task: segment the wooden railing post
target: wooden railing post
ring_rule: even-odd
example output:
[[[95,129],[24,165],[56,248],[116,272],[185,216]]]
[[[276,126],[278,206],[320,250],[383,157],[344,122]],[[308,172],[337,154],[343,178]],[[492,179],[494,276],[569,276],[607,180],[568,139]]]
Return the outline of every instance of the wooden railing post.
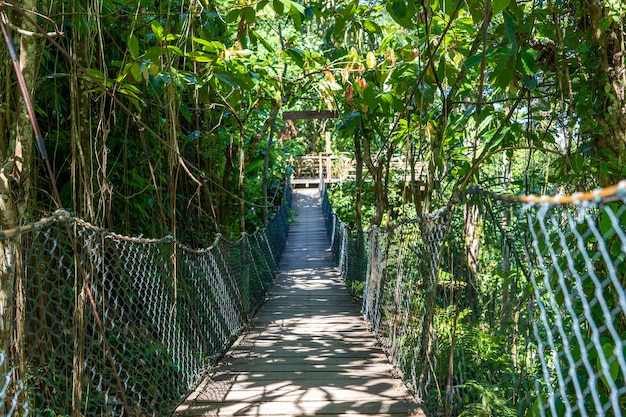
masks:
[[[320,184],[323,179],[323,167],[322,154],[321,152],[318,156],[319,168],[318,172]]]

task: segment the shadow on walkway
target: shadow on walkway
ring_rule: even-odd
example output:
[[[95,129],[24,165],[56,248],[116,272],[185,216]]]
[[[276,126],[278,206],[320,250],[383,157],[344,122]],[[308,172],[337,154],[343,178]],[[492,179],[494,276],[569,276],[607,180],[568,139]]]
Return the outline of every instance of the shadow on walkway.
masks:
[[[374,336],[368,331],[356,305],[352,301],[334,261],[325,230],[319,195],[313,189],[297,189],[294,195],[293,207],[299,214],[290,230],[286,248],[275,283],[264,306],[260,310],[249,331],[237,342],[215,370],[177,410],[179,416],[360,416],[425,416],[400,380],[392,377],[392,368],[377,345]]]

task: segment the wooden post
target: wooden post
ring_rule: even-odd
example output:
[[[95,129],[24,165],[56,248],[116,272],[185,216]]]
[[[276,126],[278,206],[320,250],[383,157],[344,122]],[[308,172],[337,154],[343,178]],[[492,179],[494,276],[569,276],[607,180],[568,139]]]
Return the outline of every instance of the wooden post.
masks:
[[[329,131],[325,131],[326,158],[327,181],[330,184],[332,180],[332,157],[331,140],[331,136]]]
[[[319,183],[321,184],[323,180],[323,166],[322,153],[320,153],[318,157],[319,167],[319,173],[318,171],[319,179]]]

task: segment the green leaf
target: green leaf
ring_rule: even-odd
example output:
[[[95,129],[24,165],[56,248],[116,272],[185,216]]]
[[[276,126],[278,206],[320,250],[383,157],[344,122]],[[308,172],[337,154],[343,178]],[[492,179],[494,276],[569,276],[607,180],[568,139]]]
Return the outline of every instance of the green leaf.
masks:
[[[302,15],[306,14],[305,13],[305,7],[297,2],[290,0],[282,0],[285,5],[288,6],[290,10],[295,10]]]
[[[244,8],[243,8],[242,12],[246,22],[251,24],[256,22],[256,12],[254,8],[249,6]]]
[[[482,54],[477,54],[467,58],[464,63],[464,64],[467,68],[471,68],[481,63],[482,58]]]
[[[614,352],[616,347],[610,343],[606,343],[602,345],[602,350],[609,366],[608,373],[612,380],[615,382],[617,378],[620,369],[620,365],[618,360]],[[602,368],[602,362],[598,354],[597,361],[597,365],[598,369],[602,370],[600,378],[608,390],[612,389],[611,388],[609,382],[606,375],[606,370]]]
[[[156,41],[160,42],[163,41],[164,37],[164,32],[163,28],[160,23],[157,20],[153,20],[151,24],[152,31],[155,37]]]
[[[224,19],[226,23],[232,23],[239,20],[240,19],[241,9],[233,9],[226,15],[225,19]]]
[[[341,123],[338,130],[345,132],[343,133],[347,135],[351,135],[354,131],[358,125],[361,117],[361,112],[354,112],[349,115],[341,120]]]
[[[262,169],[264,165],[264,158],[254,158],[246,167],[246,173],[251,174],[249,173],[253,173]]]
[[[208,54],[202,51],[193,51],[187,53],[186,56],[197,62],[202,62],[206,63],[215,61],[215,56],[208,55]]]
[[[412,1],[406,2],[403,0],[392,0],[386,3],[386,8],[392,19],[402,26],[411,30],[414,26],[413,21],[414,11],[415,13],[414,5]]]
[[[144,56],[149,60],[154,63],[160,63],[160,58],[163,53],[163,47],[159,46],[154,46],[145,51]]]
[[[195,37],[191,37],[193,41],[202,45],[203,45],[203,50],[206,52],[220,52],[224,50],[225,49],[224,45],[220,42],[216,41],[210,41],[203,39]]]
[[[183,56],[184,55],[181,49],[178,47],[174,45],[167,45],[167,49],[175,55],[179,56]]]
[[[230,74],[219,72],[215,72],[214,75],[220,82],[221,83],[229,86],[235,88],[239,88],[239,84],[236,81]]]
[[[266,40],[265,36],[260,36],[257,32],[252,29],[250,29],[249,34],[252,40],[252,38],[254,38],[260,42],[264,46],[267,51],[272,52],[274,51],[274,47]]]
[[[301,49],[297,48],[293,47],[295,48],[289,48],[284,51],[286,55],[290,57],[298,67],[302,68],[304,66],[305,62],[305,54]]]
[[[523,50],[520,57],[523,71],[524,74],[530,75],[535,74],[537,65],[536,66],[536,61],[537,51],[531,48],[526,48],[528,49]]]
[[[130,69],[130,72],[135,82],[139,82],[142,78],[141,69],[141,64],[138,62],[133,62],[133,64]]]
[[[113,86],[113,84],[104,73],[96,69],[91,68],[87,68],[86,70],[91,76],[97,80],[106,87],[109,88]]]
[[[452,16],[458,2],[457,0],[444,0],[442,7],[445,14],[449,16]]]
[[[483,21],[484,17],[484,0],[467,0],[468,8],[472,17],[473,24],[478,24]]]
[[[145,102],[141,99],[140,95],[140,91],[135,87],[129,84],[123,84],[119,87],[118,91],[128,99],[134,106],[137,111],[142,111],[142,107],[145,107]]]
[[[363,25],[364,29],[370,33],[376,34],[380,34],[382,33],[382,29],[378,24],[374,22],[369,20],[364,20]]]
[[[285,7],[283,3],[279,0],[273,0],[273,7],[276,13],[280,15],[283,15],[285,11]]]
[[[512,0],[492,0],[492,12],[494,16],[501,12],[508,7],[511,1]]]
[[[498,131],[498,128],[492,130],[486,133],[484,137],[490,137],[493,139],[489,143],[489,147],[488,152],[492,152],[498,149],[503,141],[506,137],[509,131],[509,126],[501,130],[498,135],[494,138],[495,133]]]
[[[506,64],[502,64],[497,66],[493,73],[494,83],[495,86],[503,90],[507,88],[515,76],[515,72],[510,69]]]
[[[378,99],[376,90],[371,86],[368,86],[363,93],[363,98],[366,105],[367,103],[368,109],[368,113],[371,113],[377,108],[378,104]]]
[[[137,37],[133,35],[131,35],[128,42],[128,49],[131,56],[134,60],[137,60],[139,55],[139,42]]]
[[[302,25],[302,21],[303,13],[301,13],[297,10],[295,8],[291,8],[290,11],[290,15],[294,21],[294,25],[297,30],[300,30]]]
[[[524,84],[529,90],[533,90],[536,89],[537,85],[537,80],[535,76],[525,75],[524,76],[522,80]]]
[[[509,41],[509,55],[512,56],[516,54],[517,50],[517,29],[515,24],[512,18],[512,14],[507,12],[503,14],[506,34]]]

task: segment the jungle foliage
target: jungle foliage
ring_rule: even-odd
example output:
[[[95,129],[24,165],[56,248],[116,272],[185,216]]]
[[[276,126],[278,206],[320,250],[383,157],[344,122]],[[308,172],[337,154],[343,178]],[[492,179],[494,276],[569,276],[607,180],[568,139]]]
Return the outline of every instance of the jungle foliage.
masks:
[[[171,234],[195,247],[210,245],[217,233],[233,238],[264,223],[281,199],[290,157],[321,151],[323,131],[333,130],[333,151],[347,153],[355,161],[355,180],[333,190],[333,208],[358,231],[430,213],[449,205],[462,215],[448,249],[451,264],[462,261],[468,271],[460,277],[445,269],[438,279],[472,290],[456,313],[459,320],[457,346],[452,346],[452,331],[439,324],[439,364],[453,351],[477,357],[495,374],[503,374],[513,352],[502,352],[498,332],[486,333],[486,327],[513,333],[522,307],[516,300],[528,291],[527,282],[500,240],[479,244],[492,228],[507,231],[511,223],[511,211],[494,212],[487,202],[458,204],[471,183],[507,193],[567,193],[612,184],[626,176],[626,8],[621,0],[343,0],[321,1],[270,0],[25,0],[0,2],[36,112],[54,175],[49,177],[37,145],[6,45],[0,47],[0,230],[38,218],[62,207],[93,223],[124,234],[158,236]],[[472,368],[473,380],[456,381],[459,394],[474,393],[490,405],[460,401],[458,415],[509,415],[513,394]],[[340,122],[282,122],[283,110],[338,109]],[[453,313],[448,305],[439,306],[430,323],[442,323]],[[475,269],[478,258],[498,273],[480,275]],[[496,290],[507,294],[496,306]],[[363,237],[356,233],[357,248],[363,249]],[[437,368],[441,381],[446,379],[444,368]],[[478,362],[468,360],[463,366],[477,367]]]
[[[2,226],[7,227],[63,206],[88,219],[124,233],[177,234],[193,243],[206,244],[204,237],[219,232],[230,236],[253,228],[267,219],[266,207],[277,202],[287,160],[296,153],[320,151],[322,131],[335,128],[334,150],[351,153],[358,168],[354,204],[358,223],[382,224],[398,216],[425,213],[446,203],[452,193],[464,190],[468,184],[488,181],[513,192],[569,191],[609,184],[624,176],[625,111],[624,8],[620,1],[438,0],[419,3],[400,1],[212,1],[208,0],[130,1],[109,0],[60,2],[30,0],[21,4],[6,2],[4,8],[52,161],[61,201],[54,201],[51,184],[38,157],[6,47],[1,47],[3,88],[0,99]],[[328,122],[283,123],[280,116],[284,109],[338,109],[342,117],[336,127]],[[372,183],[374,213],[364,220],[360,213],[365,181]],[[404,159],[406,170],[394,173],[389,166],[394,157]]]

